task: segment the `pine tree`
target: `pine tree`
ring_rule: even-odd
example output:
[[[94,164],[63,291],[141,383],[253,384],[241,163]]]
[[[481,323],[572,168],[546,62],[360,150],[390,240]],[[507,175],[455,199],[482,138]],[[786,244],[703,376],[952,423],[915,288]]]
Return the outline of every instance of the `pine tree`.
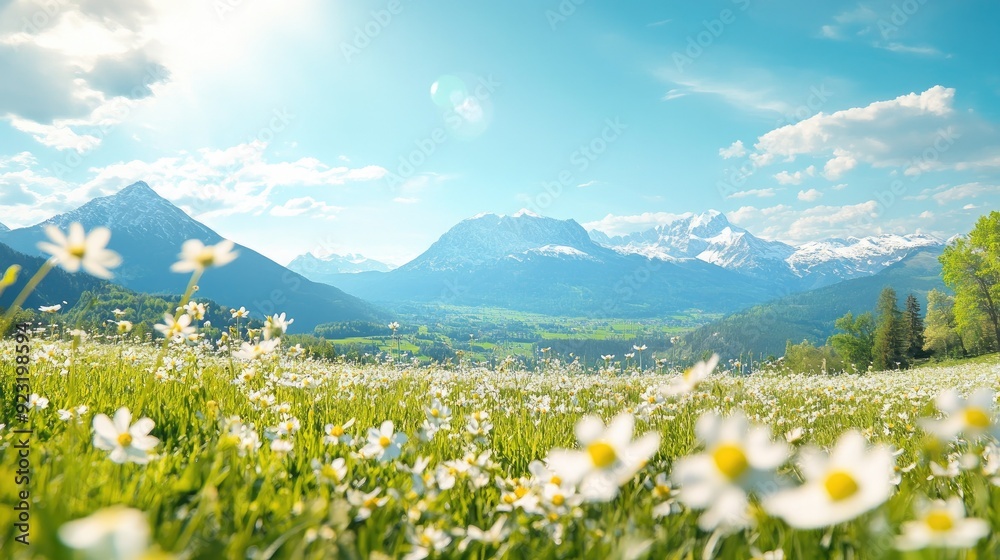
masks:
[[[904,331],[906,336],[905,340],[907,347],[905,354],[909,361],[920,358],[927,357],[923,350],[924,340],[924,318],[920,315],[921,307],[915,295],[911,293],[906,298],[903,322]]]
[[[898,367],[905,367],[909,364],[906,359],[905,350],[908,345],[903,339],[903,318],[898,306],[896,291],[890,287],[886,287],[880,294],[876,309],[876,326],[873,351],[873,365],[876,370],[896,369]]]

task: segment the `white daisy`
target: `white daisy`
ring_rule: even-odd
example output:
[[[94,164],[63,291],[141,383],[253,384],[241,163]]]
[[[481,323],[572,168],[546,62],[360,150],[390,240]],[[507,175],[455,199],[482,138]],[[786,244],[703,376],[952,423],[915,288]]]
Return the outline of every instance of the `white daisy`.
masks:
[[[667,396],[678,396],[690,393],[701,383],[709,377],[716,367],[719,361],[719,355],[713,354],[708,361],[700,361],[686,371],[681,375],[675,378],[668,384],[661,387],[660,392]]]
[[[59,539],[69,548],[83,552],[87,558],[98,558],[110,560],[137,560],[146,556],[150,543],[151,531],[145,516],[141,511],[120,506],[113,506],[96,512],[88,517],[69,522],[61,526],[58,531]]]
[[[233,251],[234,243],[228,240],[224,240],[215,245],[206,245],[200,240],[192,239],[184,242],[179,256],[180,260],[170,267],[173,272],[181,273],[201,271],[213,266],[220,267],[230,263],[237,258],[238,253]]]
[[[800,466],[805,482],[802,486],[775,494],[764,501],[764,507],[771,514],[782,518],[791,526],[800,529],[811,529],[834,525],[848,521],[883,504],[889,497],[894,486],[891,481],[894,475],[895,459],[891,450],[883,446],[869,447],[864,437],[858,431],[852,430],[842,435],[828,456],[815,448],[804,448],[800,454]]]
[[[626,412],[615,417],[608,426],[597,416],[585,416],[576,425],[575,431],[582,450],[552,450],[548,456],[547,464],[566,484],[579,485],[580,494],[588,501],[611,501],[618,493],[619,487],[630,480],[658,450],[660,438],[658,434],[650,432],[633,442],[634,417]]]
[[[927,548],[973,548],[979,540],[988,535],[990,531],[989,525],[985,520],[974,518],[967,518],[963,502],[959,497],[952,497],[946,502],[942,500],[927,501],[923,500],[918,501],[916,507],[918,519],[903,523],[902,528],[903,533],[896,539],[896,547],[901,550],[917,550]]]
[[[392,421],[387,420],[381,424],[380,429],[370,428],[368,434],[368,444],[361,449],[361,454],[365,457],[371,459],[377,459],[381,462],[391,461],[397,458],[401,455],[401,446],[408,441],[406,434],[394,431],[394,425]]]
[[[705,531],[720,528],[730,530],[746,526],[750,521],[747,515],[748,493],[764,496],[778,489],[775,470],[788,459],[788,448],[785,443],[772,441],[770,429],[763,426],[751,426],[743,412],[737,412],[727,419],[711,411],[702,415],[696,423],[695,430],[698,440],[705,444],[705,452],[676,461],[671,478],[679,487],[678,499],[688,507],[706,510],[699,519],[699,524]]]
[[[116,411],[113,422],[106,414],[99,414],[94,417],[93,422],[94,435],[93,444],[99,449],[110,451],[110,459],[116,463],[134,462],[142,465],[149,461],[148,451],[155,447],[159,442],[158,438],[148,435],[155,426],[153,420],[145,417],[138,420],[135,424],[130,426],[132,417],[131,413],[128,408],[122,407]]]
[[[941,440],[951,440],[961,435],[969,439],[976,439],[982,436],[987,435],[997,439],[1000,434],[996,421],[994,408],[995,398],[994,392],[987,388],[979,388],[966,399],[960,397],[957,390],[950,389],[940,394],[935,401],[937,408],[947,416],[940,420],[925,419],[922,423],[923,427]]]
[[[120,266],[122,260],[119,254],[106,248],[111,236],[110,230],[105,227],[96,227],[87,235],[80,223],[75,222],[70,225],[68,235],[64,234],[59,228],[53,225],[47,225],[45,231],[51,242],[39,242],[38,248],[52,256],[53,261],[69,272],[76,273],[82,268],[93,276],[104,279],[111,279],[114,275],[108,270]]]

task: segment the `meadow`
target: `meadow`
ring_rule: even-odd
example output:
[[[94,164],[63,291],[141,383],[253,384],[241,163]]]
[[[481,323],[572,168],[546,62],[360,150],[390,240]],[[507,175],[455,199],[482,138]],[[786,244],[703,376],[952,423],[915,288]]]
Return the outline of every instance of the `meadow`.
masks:
[[[528,370],[513,356],[486,367],[469,359],[433,364],[383,356],[380,362],[318,359],[287,339],[292,318],[281,312],[247,329],[247,309],[232,309],[232,325],[207,325],[212,310],[191,299],[202,273],[236,259],[231,241],[212,246],[188,240],[173,271],[192,274],[186,292],[155,328],[160,337],[133,336],[129,312],[115,309],[102,332],[87,333],[70,325],[11,325],[19,306],[55,265],[109,279],[121,258],[105,248],[111,233],[101,227],[88,234],[76,223],[67,235],[51,227],[41,248],[53,256],[32,277],[0,320],[13,334],[0,344],[0,551],[8,558],[93,559],[550,558],[992,558],[1000,556],[1000,489],[1000,429],[996,409],[998,356],[917,369],[849,375],[804,375],[779,369],[745,376],[719,368],[717,355],[682,371],[668,371],[639,345],[634,357],[605,356],[597,366],[546,356]],[[0,290],[13,284],[20,270],[11,266],[0,281]]]
[[[0,433],[0,524],[4,555],[13,558],[384,558],[388,557],[535,558],[787,558],[996,557],[1000,551],[993,529],[1000,525],[999,463],[993,402],[937,397],[950,389],[967,396],[980,388],[996,389],[998,360],[865,375],[811,376],[767,372],[741,378],[700,364],[687,377],[634,371],[624,376],[552,360],[536,371],[489,370],[464,364],[452,367],[354,364],[307,359],[291,348],[233,341],[222,347],[204,340],[172,343],[163,358],[161,346],[120,339],[57,341],[38,331],[30,343],[30,401],[24,426],[17,420],[14,341],[3,343],[3,418],[10,421]],[[860,469],[832,501],[810,493],[816,476],[844,475],[815,473],[828,449],[844,460],[848,432],[861,439],[860,455],[838,469]],[[15,543],[17,515],[17,429],[30,428],[30,546]],[[934,499],[959,499],[964,511],[948,510]],[[846,509],[854,494],[871,498]],[[944,554],[934,543],[958,548]]]

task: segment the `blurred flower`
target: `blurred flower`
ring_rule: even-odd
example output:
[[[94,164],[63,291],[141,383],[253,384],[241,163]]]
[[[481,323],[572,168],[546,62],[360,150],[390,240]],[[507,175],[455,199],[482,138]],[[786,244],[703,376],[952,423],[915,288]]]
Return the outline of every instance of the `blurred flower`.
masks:
[[[580,494],[588,501],[611,501],[618,493],[619,487],[633,477],[657,451],[660,439],[658,434],[651,432],[632,442],[634,419],[633,414],[623,413],[615,417],[607,427],[599,416],[586,416],[576,424],[575,432],[582,450],[564,450],[558,449],[550,451],[547,462],[549,466],[566,483],[573,485],[579,484]]]
[[[660,390],[665,396],[677,396],[686,394],[691,392],[701,383],[708,378],[718,364],[719,358],[718,354],[713,354],[707,362],[701,361],[697,363],[689,369],[684,372],[684,374],[674,379],[667,385],[662,386]]]
[[[149,546],[151,533],[146,517],[141,511],[120,506],[112,506],[98,511],[87,517],[66,523],[58,529],[59,539],[69,548],[82,552],[86,558],[97,560],[137,560],[146,556]]]
[[[75,222],[70,224],[68,237],[55,225],[47,225],[45,230],[51,242],[40,242],[37,248],[52,256],[53,261],[69,272],[76,273],[82,268],[91,275],[104,279],[111,279],[114,275],[108,270],[120,266],[122,261],[119,254],[106,248],[111,236],[110,229],[98,226],[87,235],[80,223]]]
[[[745,415],[740,411],[725,419],[712,411],[702,415],[696,423],[695,432],[699,441],[704,442],[705,451],[700,454],[679,459],[674,466],[671,478],[679,487],[678,499],[689,507],[706,510],[699,519],[699,526],[705,530],[723,529],[730,530],[748,525],[750,521],[747,515],[748,494],[765,495],[777,487],[775,470],[788,459],[788,447],[782,442],[772,442],[770,429],[763,426],[751,426]]]
[[[978,388],[966,399],[960,397],[957,390],[949,389],[940,394],[935,401],[937,408],[947,416],[940,420],[924,419],[922,424],[925,429],[940,439],[946,441],[951,440],[961,435],[969,439],[976,439],[984,435],[991,436],[995,439],[1000,435],[995,419],[994,405],[995,401],[995,395],[993,391],[987,388]]]
[[[800,529],[814,529],[838,524],[850,520],[883,504],[889,497],[893,487],[894,465],[895,460],[891,450],[883,446],[869,447],[864,437],[858,431],[852,430],[842,435],[828,456],[815,448],[804,448],[800,453],[800,466],[805,482],[802,486],[780,492],[765,500],[764,507],[771,514],[782,518],[791,526]]]
[[[238,253],[233,251],[234,243],[228,240],[224,240],[215,245],[205,245],[202,241],[195,239],[184,241],[179,256],[180,260],[171,266],[171,271],[179,273],[202,271],[213,266],[220,267],[230,263],[237,258]]]
[[[946,502],[942,500],[929,501],[920,499],[916,506],[918,519],[903,523],[902,528],[903,533],[896,539],[896,547],[901,550],[915,550],[927,548],[973,548],[980,539],[990,534],[990,527],[985,520],[974,518],[967,518],[963,502],[959,497],[952,497]]]

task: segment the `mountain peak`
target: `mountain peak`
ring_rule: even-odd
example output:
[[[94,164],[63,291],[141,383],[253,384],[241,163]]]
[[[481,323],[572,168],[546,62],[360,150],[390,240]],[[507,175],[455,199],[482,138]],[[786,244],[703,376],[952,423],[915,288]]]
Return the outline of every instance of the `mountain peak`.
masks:
[[[533,211],[523,208],[513,215],[514,218],[525,217],[538,218],[543,217]]]
[[[4,224],[2,223],[0,223],[0,233],[10,231],[10,228]]]
[[[575,220],[562,220],[540,216],[528,210],[522,210],[513,216],[490,214],[481,214],[461,222],[444,234],[428,250],[401,268],[406,269],[452,270],[472,267],[512,256],[519,257],[526,253],[548,256],[587,255],[594,256],[603,250],[590,239],[586,231]]]

